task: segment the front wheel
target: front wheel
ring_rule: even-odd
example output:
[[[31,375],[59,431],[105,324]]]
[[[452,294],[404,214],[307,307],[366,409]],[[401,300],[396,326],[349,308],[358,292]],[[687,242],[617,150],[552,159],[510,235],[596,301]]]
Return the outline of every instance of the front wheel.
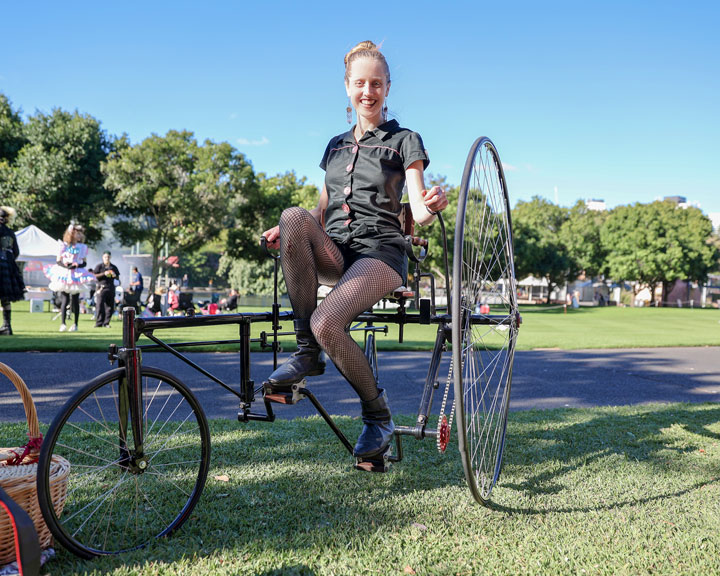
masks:
[[[143,450],[136,449],[127,409],[128,403],[125,369],[119,368],[97,377],[72,397],[51,424],[42,446],[38,468],[38,498],[44,518],[55,538],[71,552],[86,558],[104,554],[115,554],[143,547],[153,539],[169,535],[186,521],[201,495],[208,472],[210,457],[210,437],[206,417],[196,398],[185,385],[166,372],[150,368],[141,370]],[[70,463],[64,503],[55,490],[55,505],[50,488],[51,462],[61,457]]]
[[[500,475],[505,440],[515,346],[520,319],[517,306],[509,200],[501,162],[493,144],[488,138],[479,138],[473,145],[467,160],[459,195],[455,234],[452,283],[452,335],[456,412],[459,446],[467,481],[474,498],[482,504],[488,504],[490,494]]]

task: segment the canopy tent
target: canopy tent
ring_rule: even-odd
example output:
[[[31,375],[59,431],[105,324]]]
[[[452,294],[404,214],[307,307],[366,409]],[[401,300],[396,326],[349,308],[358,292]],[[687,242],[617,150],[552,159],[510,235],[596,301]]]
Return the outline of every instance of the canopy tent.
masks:
[[[17,259],[19,261],[39,261],[51,263],[55,263],[59,247],[58,241],[34,225],[30,225],[16,233],[20,253]]]

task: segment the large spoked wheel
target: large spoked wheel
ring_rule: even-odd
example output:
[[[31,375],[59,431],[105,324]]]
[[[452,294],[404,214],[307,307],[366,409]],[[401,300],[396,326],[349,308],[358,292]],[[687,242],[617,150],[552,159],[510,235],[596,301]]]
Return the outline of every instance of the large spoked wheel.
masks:
[[[127,416],[127,396],[119,392],[125,378],[125,370],[120,368],[106,373],[93,380],[71,398],[52,423],[42,446],[38,468],[38,498],[44,518],[56,539],[71,552],[86,558],[104,554],[115,554],[139,548],[156,538],[168,535],[179,528],[189,516],[201,495],[209,468],[210,440],[208,425],[203,411],[191,391],[167,372],[143,367],[141,375],[143,397],[142,424],[144,439],[144,456],[138,459],[132,429]],[[52,458],[60,456],[70,463],[64,506],[53,504],[50,489],[50,466]]]
[[[459,447],[468,484],[475,499],[486,506],[500,474],[506,432],[514,352],[519,320],[516,295],[509,200],[502,166],[496,149],[490,139],[482,137],[473,144],[465,166],[458,204],[455,233],[452,284],[452,335],[456,413]]]

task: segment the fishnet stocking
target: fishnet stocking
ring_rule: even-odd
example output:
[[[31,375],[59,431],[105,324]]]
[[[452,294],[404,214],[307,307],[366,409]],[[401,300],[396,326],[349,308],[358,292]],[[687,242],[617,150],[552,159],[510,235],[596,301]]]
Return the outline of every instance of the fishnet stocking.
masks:
[[[344,259],[339,249],[307,210],[298,208],[284,210],[280,222],[282,268],[295,318],[302,319],[311,318],[311,329],[316,339],[333,361],[335,365],[356,391],[361,400],[369,401],[378,397],[377,385],[363,351],[345,330],[357,315],[368,309],[389,292],[401,285],[402,281],[397,272],[388,265],[376,259],[366,258],[355,261],[343,275]],[[337,284],[321,304],[317,307],[317,290],[319,282],[328,285]]]
[[[283,210],[279,224],[280,232],[280,245],[282,269],[295,318],[302,319],[309,319],[316,306],[319,283],[332,285],[341,278],[344,266],[344,260],[340,251],[333,241],[322,229],[317,221],[307,210],[297,207]]]
[[[401,279],[395,270],[383,262],[372,258],[363,258],[352,264],[335,287],[321,303],[311,317],[311,328],[316,338],[338,369],[354,388],[361,400],[369,401],[378,397],[377,384],[362,349],[350,336],[346,329],[359,314],[367,310],[389,292],[401,285]]]

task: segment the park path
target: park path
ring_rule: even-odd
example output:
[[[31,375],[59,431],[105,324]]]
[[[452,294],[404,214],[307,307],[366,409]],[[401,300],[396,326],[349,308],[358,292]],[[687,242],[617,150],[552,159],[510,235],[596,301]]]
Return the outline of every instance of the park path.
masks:
[[[561,351],[555,349],[516,352],[510,408],[516,410],[639,404],[655,402],[720,402],[720,347],[700,347]],[[41,422],[49,423],[67,398],[87,381],[110,368],[106,353],[53,353],[11,352],[0,354],[0,360],[18,372],[31,390]],[[387,389],[392,408],[397,414],[416,414],[430,354],[425,352],[391,352],[380,352],[379,361],[381,382]],[[145,353],[143,363],[173,372],[189,385],[197,395],[209,417],[235,419],[238,404],[232,395],[170,355],[159,353]],[[309,386],[331,414],[359,415],[359,401],[330,362],[326,374],[309,380]],[[239,359],[238,354],[192,353],[192,359],[228,383],[237,383],[239,379]],[[0,421],[21,421],[24,417],[18,395],[9,380],[0,377]],[[251,377],[259,384],[272,372],[272,354],[252,354]],[[289,418],[314,414],[314,410],[308,401],[295,406],[277,408],[278,417]],[[441,367],[441,391],[446,380],[448,356]]]

